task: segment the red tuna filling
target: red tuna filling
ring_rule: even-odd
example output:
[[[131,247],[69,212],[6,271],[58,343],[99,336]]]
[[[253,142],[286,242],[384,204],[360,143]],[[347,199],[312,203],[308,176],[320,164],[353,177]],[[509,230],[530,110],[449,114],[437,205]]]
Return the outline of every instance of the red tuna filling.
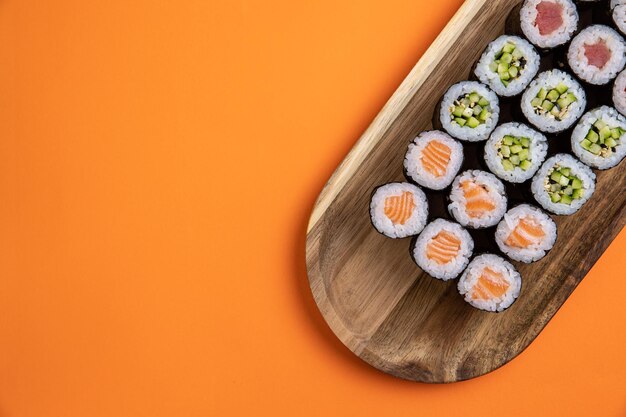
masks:
[[[598,68],[601,69],[607,64],[611,57],[611,51],[607,46],[605,40],[601,40],[594,44],[584,44],[584,53],[587,60],[589,64]]]
[[[558,29],[563,25],[563,19],[562,15],[563,11],[563,6],[559,3],[548,1],[541,1],[536,7],[537,15],[535,21],[535,26],[538,28],[540,35],[544,36],[552,33]]]

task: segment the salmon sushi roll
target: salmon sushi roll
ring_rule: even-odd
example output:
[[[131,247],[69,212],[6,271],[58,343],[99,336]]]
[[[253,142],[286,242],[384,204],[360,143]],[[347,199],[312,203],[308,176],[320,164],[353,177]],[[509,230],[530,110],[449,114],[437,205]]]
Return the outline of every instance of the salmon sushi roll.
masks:
[[[558,154],[547,159],[534,177],[531,184],[531,191],[536,201],[545,209],[557,215],[569,215],[577,212],[592,195],[595,190],[595,174],[586,166],[569,154]]]
[[[577,10],[574,4],[571,0],[526,0],[519,11],[519,24],[524,35],[530,42],[540,48],[547,49],[562,45],[569,41],[577,28],[579,19]]]
[[[573,152],[582,162],[591,167],[599,169],[607,169],[615,166],[626,156],[626,119],[613,108],[606,106],[602,106],[586,113],[581,119],[574,129],[571,136],[571,144]]]
[[[600,85],[606,84],[613,80],[626,64],[626,44],[620,34],[610,27],[602,25],[593,25],[582,30],[570,43],[567,55],[568,64],[573,72],[581,79],[591,84]]]
[[[495,239],[499,249],[510,258],[517,261],[528,263],[536,261],[544,257],[550,249],[554,246],[557,235],[557,225],[543,210],[527,204],[523,204],[513,208],[507,212],[496,228]]]
[[[506,212],[507,204],[507,199],[503,183],[491,173],[478,170],[470,170],[462,173],[456,177],[452,185],[449,200],[448,210],[458,223],[464,226],[472,228],[483,228],[496,225]]]
[[[458,224],[444,219],[437,219],[430,223],[415,240],[411,248],[411,254],[414,260],[419,267],[433,277],[445,281],[456,278],[468,264],[474,248],[474,242],[467,230]]]
[[[521,289],[521,276],[512,264],[497,255],[491,254],[484,254],[474,258],[470,263],[459,280],[457,288],[459,292],[469,304],[478,309],[493,312],[500,312],[510,307],[517,298]]]
[[[387,237],[394,238],[402,238],[419,234],[423,229],[426,224],[428,213],[428,206],[425,194],[419,187],[409,183],[390,183],[378,187],[373,193],[370,204],[370,215],[372,223],[376,230]]]
[[[613,103],[615,107],[622,115],[626,116],[626,70],[623,70],[617,77],[613,86],[612,95]]]
[[[426,188],[434,190],[440,190],[450,185],[455,176],[458,172],[463,161],[463,150],[462,145],[447,134],[443,132],[435,130],[420,133],[409,146],[404,161],[404,167],[407,178]]]

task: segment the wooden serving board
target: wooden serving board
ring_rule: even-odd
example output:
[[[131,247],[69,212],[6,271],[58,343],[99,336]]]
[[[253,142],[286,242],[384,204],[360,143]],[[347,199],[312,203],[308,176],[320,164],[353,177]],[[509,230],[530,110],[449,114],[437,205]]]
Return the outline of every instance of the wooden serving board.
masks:
[[[431,129],[432,111],[448,86],[460,80],[469,79],[472,66],[488,43],[504,32],[505,18],[519,0],[467,0],[410,73],[329,180],[315,204],[307,229],[306,258],[310,286],[317,305],[334,333],[354,353],[369,364],[392,375],[410,380],[435,383],[459,381],[479,376],[506,364],[529,345],[561,306],[624,225],[626,218],[626,162],[608,171],[598,172],[596,194],[579,212],[571,216],[553,216],[558,224],[558,237],[555,247],[544,259],[529,265],[514,263],[524,279],[519,299],[505,313],[482,312],[465,303],[456,290],[457,280],[445,282],[431,278],[414,264],[409,255],[409,239],[391,240],[377,233],[369,221],[369,198],[374,187],[387,182],[402,180],[402,163],[407,144],[421,131]],[[431,214],[444,212],[442,198],[439,207],[431,207]],[[477,250],[490,249],[481,245],[480,235],[477,239]],[[550,138],[553,143],[568,139]],[[473,152],[468,145],[466,152]]]

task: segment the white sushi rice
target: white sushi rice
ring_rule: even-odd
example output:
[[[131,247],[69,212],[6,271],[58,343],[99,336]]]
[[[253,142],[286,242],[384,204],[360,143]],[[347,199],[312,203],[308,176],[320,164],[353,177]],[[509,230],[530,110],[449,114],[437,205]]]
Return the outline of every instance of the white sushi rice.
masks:
[[[438,219],[428,224],[416,240],[412,250],[412,254],[413,258],[419,267],[433,277],[439,279],[446,281],[457,277],[469,263],[469,259],[472,255],[474,244],[473,239],[466,229],[456,223],[442,219]],[[449,263],[441,264],[427,257],[427,247],[433,238],[438,235],[442,230],[453,235],[461,241],[461,245],[457,254]]]
[[[577,212],[592,195],[595,189],[595,175],[592,170],[570,155],[566,154],[557,154],[547,159],[534,177],[531,184],[531,190],[538,203],[545,209],[557,215],[568,215]],[[579,199],[573,200],[570,205],[559,202],[553,203],[547,190],[546,185],[549,176],[555,166],[562,167],[567,167],[571,169],[571,173],[579,178],[582,182],[583,196]]]
[[[528,120],[541,131],[552,133],[563,131],[573,125],[577,119],[581,116],[584,111],[586,103],[586,97],[585,92],[581,85],[568,74],[560,70],[555,69],[540,73],[530,84],[523,94],[521,101],[521,107],[522,111]],[[558,120],[549,112],[541,114],[537,113],[531,104],[531,100],[535,98],[542,87],[549,91],[558,85],[560,82],[568,86],[568,93],[571,92],[576,96],[577,100],[569,105],[567,112],[562,120]]]
[[[626,0],[611,0],[610,7],[612,11],[612,17],[615,24],[620,31],[624,34],[626,34]]]
[[[617,73],[621,71],[626,63],[626,44],[620,34],[610,27],[602,25],[594,25],[586,28],[576,35],[570,44],[567,55],[568,62],[572,70],[577,76],[591,84],[600,85],[606,84],[611,80],[616,77]],[[611,55],[607,63],[600,68],[589,63],[585,51],[585,45],[593,45],[600,42],[604,43],[611,53]]]
[[[499,116],[499,104],[497,95],[485,85],[479,82],[473,81],[462,81],[451,86],[445,93],[440,106],[440,122],[444,129],[452,136],[458,139],[471,142],[486,140],[491,132],[497,124]],[[451,114],[451,109],[454,105],[454,102],[460,97],[473,92],[477,93],[489,101],[489,110],[491,114],[487,119],[485,123],[481,124],[474,128],[467,126],[461,126],[454,121]]]
[[[484,171],[476,170],[468,170],[457,176],[452,184],[448,209],[452,216],[463,226],[474,228],[483,228],[493,226],[498,223],[506,211],[507,205],[507,199],[503,183],[496,177],[492,174]],[[494,203],[495,208],[481,217],[471,217],[466,210],[466,206],[467,200],[460,184],[465,181],[473,181],[484,188],[488,193],[488,198]]]
[[[378,187],[373,194],[370,205],[370,212],[371,220],[375,228],[381,233],[391,238],[401,238],[419,234],[423,229],[426,224],[428,213],[428,205],[426,197],[423,191],[418,187],[412,184],[411,183],[391,183]],[[404,224],[394,224],[390,218],[385,214],[385,201],[387,197],[400,196],[405,192],[410,192],[413,196],[413,200],[415,207],[411,215]]]
[[[409,146],[404,161],[404,168],[406,173],[409,178],[424,187],[435,190],[440,190],[450,185],[455,176],[458,172],[463,161],[463,148],[461,144],[446,133],[441,131],[434,130],[420,133]],[[422,152],[433,139],[450,148],[450,158],[445,173],[439,177],[435,175],[423,167],[422,162]]]
[[[598,169],[607,169],[615,166],[623,159],[626,154],[626,118],[618,113],[615,109],[607,106],[602,106],[588,112],[583,116],[574,129],[571,136],[571,142],[572,150],[577,157],[585,164]],[[594,123],[600,120],[611,128],[620,127],[625,133],[616,139],[617,145],[614,152],[604,154],[596,155],[582,147],[581,142],[586,136]]]
[[[620,73],[617,77],[614,84],[612,94],[613,103],[615,107],[622,115],[626,116],[626,70]]]
[[[475,69],[474,73],[480,80],[487,85],[500,96],[513,96],[522,92],[534,77],[539,69],[540,59],[539,55],[531,44],[525,40],[516,36],[502,35],[488,45],[486,49],[483,53]],[[519,75],[506,86],[503,84],[497,71],[491,71],[490,66],[495,60],[497,55],[507,43],[515,44],[516,49],[520,50],[525,61],[523,68],[518,66]]]
[[[547,0],[526,0],[520,10],[520,23],[522,31],[528,40],[535,45],[541,48],[552,48],[556,46],[564,44],[570,40],[578,25],[578,14],[574,3],[570,0],[548,0],[551,2],[560,4],[563,8],[562,14],[563,22],[562,26],[551,33],[542,35],[536,25],[537,13],[537,5]]]
[[[473,259],[468,266],[458,282],[458,291],[464,297],[465,301],[474,307],[482,310],[494,312],[500,312],[506,309],[515,301],[519,294],[521,289],[521,276],[512,264],[497,255],[491,254],[483,254]],[[500,297],[496,297],[486,300],[476,299],[472,296],[474,288],[486,267],[493,271],[502,274],[509,284],[508,288]]]
[[[522,123],[511,122],[500,125],[495,129],[486,143],[484,153],[484,158],[487,165],[492,172],[501,179],[514,183],[521,183],[531,178],[537,171],[546,157],[548,147],[546,137],[542,134]],[[507,171],[502,164],[502,156],[500,152],[500,148],[503,138],[508,135],[519,137],[525,137],[530,139],[529,156],[528,160],[533,163],[531,167],[525,170],[517,165],[512,171]]]
[[[550,216],[538,208],[527,204],[523,204],[513,208],[506,213],[496,228],[495,239],[497,244],[501,251],[514,260],[526,263],[534,262],[544,257],[550,249],[554,246],[557,236],[557,226]],[[525,236],[523,237],[532,242],[528,247],[522,248],[508,245],[506,242],[511,234],[516,228],[519,222],[525,218],[540,226],[545,234],[543,238],[539,239],[532,236]],[[523,235],[524,231],[517,231]]]

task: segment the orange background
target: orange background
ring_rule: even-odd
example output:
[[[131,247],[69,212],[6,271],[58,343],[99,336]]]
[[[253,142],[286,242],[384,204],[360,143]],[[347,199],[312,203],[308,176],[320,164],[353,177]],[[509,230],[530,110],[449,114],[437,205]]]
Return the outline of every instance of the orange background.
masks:
[[[503,416],[558,416],[626,416],[626,310],[623,254],[626,250],[626,233],[622,232],[538,339],[513,362],[484,377],[454,385],[432,386],[400,381],[370,368],[347,351],[326,327],[309,294],[304,265],[304,233],[308,214],[321,187],[406,74],[455,12],[462,1],[289,1],[285,0],[163,1],[5,0],[0,3],[0,384],[0,417],[96,416],[386,415],[426,415]]]

